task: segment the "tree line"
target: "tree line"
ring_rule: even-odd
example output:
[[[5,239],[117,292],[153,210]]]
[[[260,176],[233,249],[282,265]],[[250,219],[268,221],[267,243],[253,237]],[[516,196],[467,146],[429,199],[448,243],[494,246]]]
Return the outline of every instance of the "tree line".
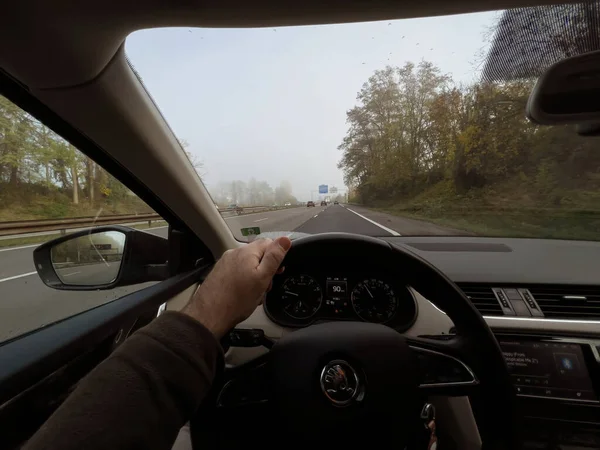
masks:
[[[357,93],[357,105],[347,112],[348,130],[339,148],[343,152],[339,165],[355,200],[368,204],[397,205],[415,210],[449,210],[474,206],[485,208],[561,207],[600,210],[600,147],[598,139],[578,136],[572,127],[562,126],[545,127],[532,124],[525,116],[526,103],[537,77],[555,61],[597,49],[599,35],[600,7],[596,1],[574,4],[512,9],[504,12],[489,31],[490,49],[484,61],[481,79],[467,85],[457,83],[431,62],[407,63],[400,67],[389,66],[375,72]]]
[[[504,201],[506,206],[533,205],[539,206],[600,205],[600,197],[596,193],[600,185],[600,149],[596,138],[581,138],[569,127],[541,127],[529,122],[524,113],[527,100],[534,83],[533,79],[489,82],[482,81],[460,86],[431,62],[423,61],[417,64],[408,62],[401,67],[387,67],[374,73],[363,86],[357,96],[357,105],[347,112],[348,130],[339,148],[343,152],[339,166],[344,172],[346,184],[351,187],[355,200],[370,204],[390,202],[416,204],[423,199],[435,203],[436,198],[452,195],[467,202],[480,199],[482,204],[497,206]]]
[[[94,214],[102,207],[102,214],[149,212],[149,208],[119,181],[65,140],[4,97],[0,97],[0,220],[12,220],[60,217]],[[234,203],[241,205],[263,205],[297,203],[290,182],[284,181],[272,188],[267,182],[253,178],[247,181],[237,180],[218,183],[211,191],[216,203],[223,206]],[[203,167],[201,161],[186,151],[192,165],[200,173]],[[184,149],[189,145],[182,139],[181,144]]]
[[[5,98],[0,96],[0,220],[42,217],[58,217],[90,212],[103,208],[109,213],[149,211],[149,208],[121,183],[65,140]]]
[[[270,186],[268,182],[252,178],[247,181],[238,180],[226,181],[220,182],[210,189],[211,196],[217,205],[222,206],[226,206],[232,204],[236,204],[240,206],[269,206],[274,204],[283,205],[288,202],[294,205],[298,202],[292,191],[292,185],[287,181],[281,181],[279,185],[274,188]]]

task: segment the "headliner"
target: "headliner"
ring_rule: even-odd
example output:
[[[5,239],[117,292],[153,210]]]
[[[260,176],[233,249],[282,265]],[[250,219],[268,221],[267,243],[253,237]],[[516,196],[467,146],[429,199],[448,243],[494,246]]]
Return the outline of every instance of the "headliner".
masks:
[[[385,20],[486,11],[563,2],[554,2],[534,0],[490,0],[485,2],[472,0],[422,0],[418,2],[386,0],[307,0],[292,3],[281,0],[222,0],[107,0],[100,2],[74,2],[70,0],[22,0],[3,5],[3,13],[0,18],[0,64],[3,69],[25,85],[35,89],[59,88],[80,85],[92,80],[100,74],[117,52],[129,33],[146,28],[177,26],[196,27],[267,27]]]

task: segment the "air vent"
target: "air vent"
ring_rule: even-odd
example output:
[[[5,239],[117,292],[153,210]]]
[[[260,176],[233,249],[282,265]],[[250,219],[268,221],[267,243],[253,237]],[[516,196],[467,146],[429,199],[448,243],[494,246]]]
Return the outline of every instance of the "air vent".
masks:
[[[545,317],[571,319],[587,319],[591,320],[600,318],[600,288],[596,287],[591,287],[547,286],[529,287],[529,290],[539,305],[545,316]]]
[[[471,301],[475,307],[479,310],[482,315],[491,316],[503,316],[503,311],[490,285],[466,283],[458,283],[459,287]]]

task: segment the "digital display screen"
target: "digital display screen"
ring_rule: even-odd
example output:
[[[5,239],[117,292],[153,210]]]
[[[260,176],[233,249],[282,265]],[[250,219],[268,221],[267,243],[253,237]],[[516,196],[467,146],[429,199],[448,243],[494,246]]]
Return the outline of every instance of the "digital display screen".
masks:
[[[350,317],[352,308],[351,308],[348,289],[348,279],[345,277],[327,277],[326,282],[326,289],[324,302],[325,306],[324,310],[332,317],[341,318],[346,318]]]
[[[501,341],[500,344],[510,373],[519,395],[524,395],[584,401],[597,401],[585,362],[580,344],[530,341],[521,342],[515,341]]]
[[[344,299],[348,297],[348,283],[345,278],[329,277],[326,282],[326,294],[329,299],[336,300]]]

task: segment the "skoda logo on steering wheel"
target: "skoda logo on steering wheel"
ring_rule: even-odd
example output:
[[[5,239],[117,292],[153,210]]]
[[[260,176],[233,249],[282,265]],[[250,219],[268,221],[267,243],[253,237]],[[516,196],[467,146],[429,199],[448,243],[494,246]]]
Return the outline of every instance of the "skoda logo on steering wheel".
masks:
[[[360,381],[357,373],[347,361],[339,360],[333,360],[326,365],[322,370],[320,380],[321,388],[326,397],[336,406],[346,406],[356,399],[361,391]]]

